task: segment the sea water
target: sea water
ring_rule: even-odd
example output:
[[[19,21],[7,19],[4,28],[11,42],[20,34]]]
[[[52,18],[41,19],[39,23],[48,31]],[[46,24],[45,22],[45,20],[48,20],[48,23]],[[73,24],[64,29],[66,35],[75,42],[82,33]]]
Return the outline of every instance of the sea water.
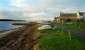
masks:
[[[10,22],[3,21],[5,22],[1,21],[0,22],[0,31],[5,30],[9,30],[14,28],[16,26],[12,25],[12,23]]]

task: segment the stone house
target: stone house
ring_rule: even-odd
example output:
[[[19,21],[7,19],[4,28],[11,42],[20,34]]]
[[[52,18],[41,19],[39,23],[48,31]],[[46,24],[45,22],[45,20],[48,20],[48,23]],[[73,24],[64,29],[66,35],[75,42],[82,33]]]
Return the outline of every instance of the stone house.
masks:
[[[78,13],[60,13],[60,19],[64,21],[76,21],[80,18],[79,17]]]
[[[79,12],[80,19],[83,19],[85,22],[85,12]]]
[[[71,13],[62,13],[64,12],[60,13],[60,16],[59,17],[55,17],[54,20],[55,21],[58,23],[68,22],[73,21],[77,21],[81,19],[84,19],[85,21],[85,12],[77,12],[73,13],[75,12]]]

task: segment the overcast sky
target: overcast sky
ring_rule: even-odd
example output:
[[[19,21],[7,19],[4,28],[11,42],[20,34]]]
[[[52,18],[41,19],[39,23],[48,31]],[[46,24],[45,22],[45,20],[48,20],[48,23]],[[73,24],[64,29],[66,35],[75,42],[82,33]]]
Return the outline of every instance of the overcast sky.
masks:
[[[80,11],[78,10],[84,11],[85,9],[85,0],[0,0],[0,18],[6,18],[21,19],[32,20],[43,19],[48,20],[46,19],[51,19],[51,18],[59,15],[59,12],[65,11],[63,12],[76,11]],[[1,10],[8,11],[12,11],[14,12],[6,13],[8,12],[4,12]]]

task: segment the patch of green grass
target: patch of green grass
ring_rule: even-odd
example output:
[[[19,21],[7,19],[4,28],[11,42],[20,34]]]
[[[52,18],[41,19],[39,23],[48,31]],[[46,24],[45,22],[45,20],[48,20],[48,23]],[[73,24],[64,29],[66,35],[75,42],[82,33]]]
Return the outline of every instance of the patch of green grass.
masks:
[[[85,31],[85,23],[81,23],[75,22],[76,23],[69,24],[65,24],[63,25],[64,27],[69,29],[72,30],[76,30]]]
[[[79,29],[80,25],[79,23],[73,23],[71,24],[64,24],[64,27],[72,30]]]
[[[54,29],[56,30],[48,29],[44,29],[46,30],[41,30],[41,32],[45,32],[49,34],[48,35],[44,35],[44,36],[40,38],[40,43],[39,41],[40,45],[40,49],[43,50],[84,50],[85,48],[85,44],[83,43],[78,39],[77,38],[77,37],[72,36],[72,39],[70,40],[68,35],[69,34],[64,32],[60,29]]]

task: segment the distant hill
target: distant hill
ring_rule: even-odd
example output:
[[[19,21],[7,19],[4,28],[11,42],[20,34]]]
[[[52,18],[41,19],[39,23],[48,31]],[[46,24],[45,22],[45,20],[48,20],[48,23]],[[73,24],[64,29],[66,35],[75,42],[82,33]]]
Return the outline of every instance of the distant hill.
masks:
[[[8,19],[0,19],[0,21],[26,21],[24,20],[20,20]]]

